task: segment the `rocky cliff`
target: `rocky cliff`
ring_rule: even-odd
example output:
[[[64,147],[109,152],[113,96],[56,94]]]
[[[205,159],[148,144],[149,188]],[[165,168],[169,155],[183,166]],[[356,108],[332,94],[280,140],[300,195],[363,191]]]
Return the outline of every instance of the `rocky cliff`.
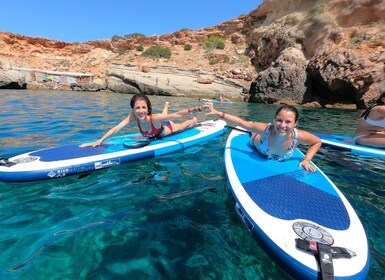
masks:
[[[95,74],[95,83],[106,84],[108,89],[123,92],[142,92],[170,95],[195,95],[212,97],[222,90],[231,98],[258,102],[271,103],[290,100],[298,104],[319,104],[323,106],[339,104],[352,104],[361,109],[374,101],[385,88],[385,0],[265,0],[259,7],[247,14],[215,26],[197,30],[184,30],[159,36],[111,40],[102,40],[79,43],[69,43],[38,38],[33,38],[4,32],[0,34],[0,67],[7,70],[13,67],[27,67],[58,71],[81,72]],[[172,54],[170,59],[144,58],[136,49],[138,45],[146,49],[153,45],[170,48]],[[203,41],[213,35],[223,38],[225,42],[225,49],[208,50],[202,46]],[[183,49],[186,44],[192,45],[191,51]]]

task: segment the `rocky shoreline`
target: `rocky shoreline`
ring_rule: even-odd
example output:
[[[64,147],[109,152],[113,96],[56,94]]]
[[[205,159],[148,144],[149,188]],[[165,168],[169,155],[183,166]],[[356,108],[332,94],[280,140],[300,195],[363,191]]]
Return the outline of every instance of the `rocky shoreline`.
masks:
[[[226,97],[235,101],[244,101],[247,96],[248,89],[250,83],[232,80],[203,71],[195,71],[173,67],[146,67],[145,69],[130,65],[110,64],[107,69],[107,78],[105,83],[73,83],[68,85],[64,85],[60,83],[50,82],[38,83],[40,82],[26,83],[22,76],[16,71],[12,70],[4,71],[0,71],[0,84],[3,88],[24,89],[48,89],[61,90],[90,91],[92,92],[105,90],[115,92],[132,94],[141,93],[157,95],[174,96],[192,96],[200,98],[217,98],[220,93],[224,93]]]

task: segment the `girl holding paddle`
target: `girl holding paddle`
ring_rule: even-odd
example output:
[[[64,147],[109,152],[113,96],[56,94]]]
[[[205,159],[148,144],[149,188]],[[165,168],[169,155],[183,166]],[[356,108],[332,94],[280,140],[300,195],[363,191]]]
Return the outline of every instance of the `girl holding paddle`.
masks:
[[[360,145],[372,147],[377,148],[385,148],[385,92],[383,92],[375,104],[364,111],[355,132],[355,142]]]
[[[131,123],[135,123],[138,127],[142,135],[146,137],[153,138],[163,137],[175,132],[186,129],[188,127],[197,123],[197,118],[193,117],[192,119],[186,120],[181,123],[176,123],[168,120],[173,119],[181,118],[188,114],[201,110],[200,106],[193,108],[186,109],[170,114],[168,112],[168,105],[166,102],[162,113],[160,114],[153,113],[151,103],[148,97],[144,94],[137,94],[132,97],[130,104],[132,109],[131,113],[117,125],[112,128],[106,133],[99,140],[95,142],[81,145],[80,147],[94,147],[99,146],[109,137],[120,130],[122,128]]]
[[[308,132],[296,128],[298,121],[298,112],[296,108],[289,105],[285,105],[279,108],[276,113],[272,124],[268,123],[254,122],[250,122],[224,112],[220,112],[215,109],[214,108],[212,103],[206,103],[204,107],[208,107],[210,111],[207,115],[216,115],[225,120],[234,123],[251,132],[250,142],[257,151],[266,157],[280,161],[287,160],[294,153],[294,149],[300,144],[310,145],[305,156],[299,165],[310,171],[316,171],[316,169],[310,162],[321,146],[321,140],[316,136]]]

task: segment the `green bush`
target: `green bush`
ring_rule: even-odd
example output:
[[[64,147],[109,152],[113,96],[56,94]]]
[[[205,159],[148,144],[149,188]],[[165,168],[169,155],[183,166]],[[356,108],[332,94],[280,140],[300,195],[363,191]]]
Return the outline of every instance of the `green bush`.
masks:
[[[214,60],[210,60],[209,63],[209,65],[214,65],[218,63]]]
[[[137,46],[136,47],[136,51],[143,51],[144,50],[143,46],[139,45]]]
[[[356,34],[355,36],[350,39],[350,44],[351,46],[356,45],[358,45],[365,41],[365,34]]]
[[[123,55],[124,51],[123,48],[119,48],[118,51],[119,55]]]
[[[298,21],[297,17],[293,16],[286,19],[286,24],[293,26],[297,25],[299,23],[299,19]]]
[[[215,49],[223,49],[225,48],[225,44],[224,39],[216,36],[211,36],[203,42],[203,45],[207,51],[211,51]]]
[[[171,50],[168,48],[164,48],[157,46],[151,46],[151,47],[144,51],[141,55],[143,57],[147,57],[164,58],[170,58],[171,56]]]
[[[323,8],[318,6],[311,8],[309,12],[311,14],[309,15],[322,14],[323,12]]]
[[[124,39],[124,38],[118,35],[114,35],[111,39],[113,40],[111,41],[116,41]]]
[[[129,34],[128,34],[124,36],[126,39],[134,39],[139,38],[146,37],[145,35],[137,32]]]
[[[184,46],[184,50],[187,51],[191,50],[192,49],[192,45],[190,44],[185,44]]]

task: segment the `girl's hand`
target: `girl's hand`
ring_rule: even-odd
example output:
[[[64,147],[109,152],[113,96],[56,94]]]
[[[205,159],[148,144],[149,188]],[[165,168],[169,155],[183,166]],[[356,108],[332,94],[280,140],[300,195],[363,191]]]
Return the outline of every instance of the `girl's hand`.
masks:
[[[87,147],[96,147],[101,145],[102,143],[99,141],[95,141],[97,142],[83,144],[78,147],[84,148]]]
[[[304,167],[306,169],[304,170],[315,172],[316,170],[316,168],[312,165],[311,165],[309,161],[304,159],[304,160],[301,161],[299,165],[300,166]]]
[[[221,113],[214,109],[213,103],[211,102],[208,102],[204,103],[203,107],[207,108],[211,111],[207,113],[206,116],[209,115],[220,115]]]

